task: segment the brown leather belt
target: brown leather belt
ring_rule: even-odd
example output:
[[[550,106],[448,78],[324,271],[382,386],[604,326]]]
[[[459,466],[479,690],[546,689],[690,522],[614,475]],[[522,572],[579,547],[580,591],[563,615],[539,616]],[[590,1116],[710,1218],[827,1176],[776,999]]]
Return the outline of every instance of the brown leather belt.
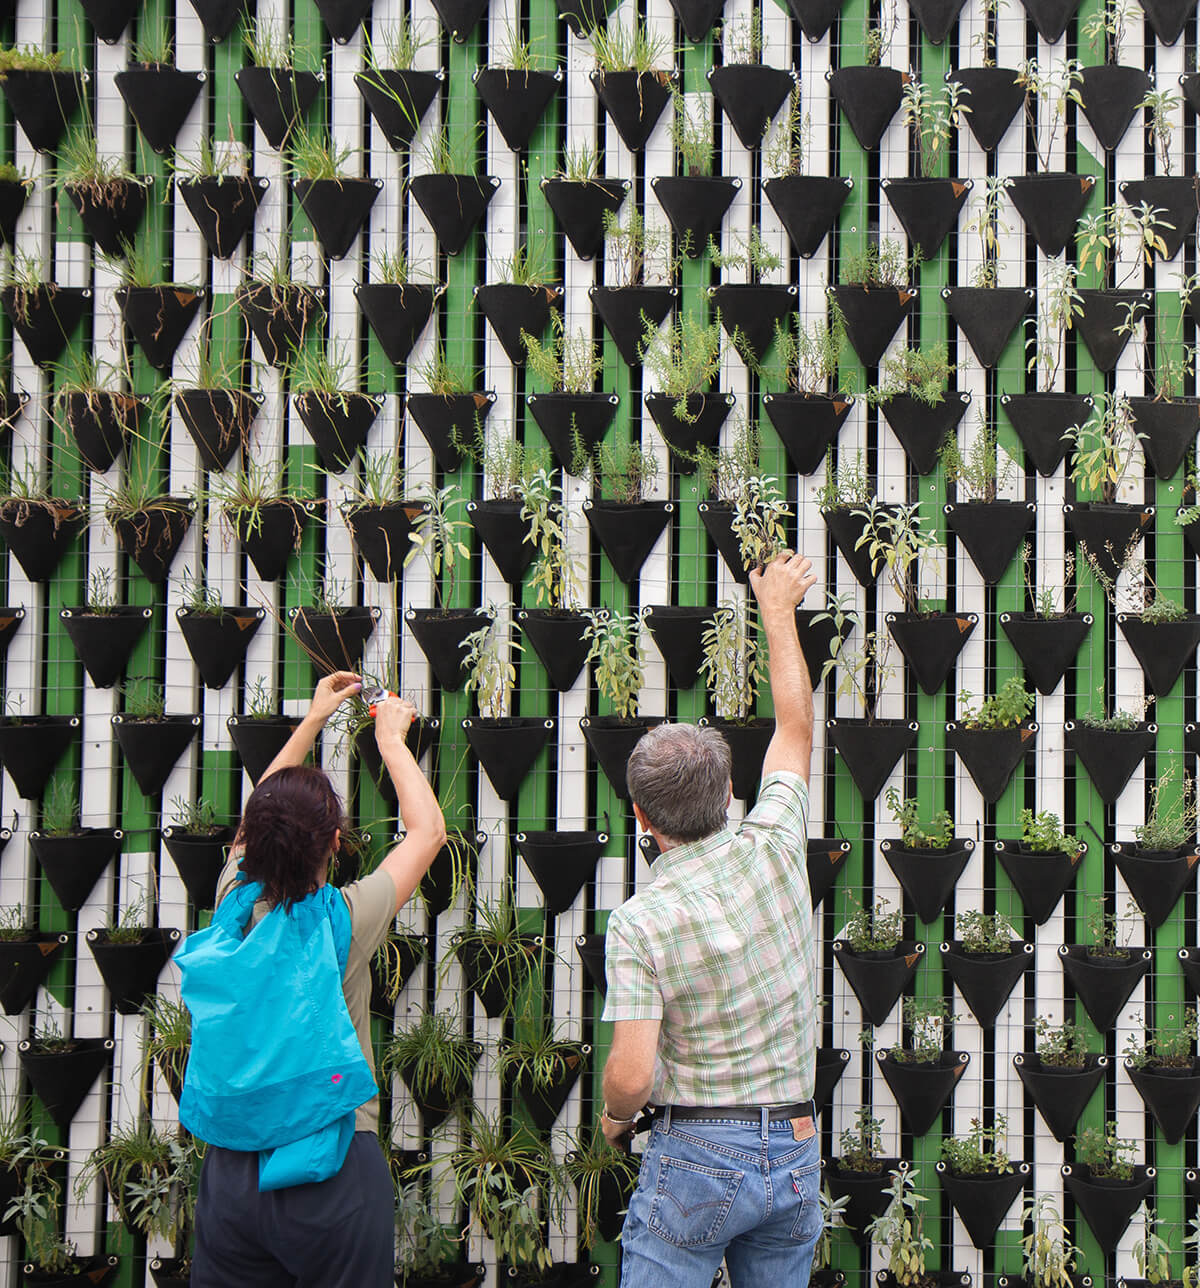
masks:
[[[769,1112],[769,1122],[777,1122],[783,1125],[791,1125],[791,1120],[797,1118],[812,1118],[815,1113],[812,1099],[783,1106],[670,1106],[672,1120],[728,1120],[740,1122],[761,1123],[763,1108]],[[656,1113],[661,1114],[660,1108]]]

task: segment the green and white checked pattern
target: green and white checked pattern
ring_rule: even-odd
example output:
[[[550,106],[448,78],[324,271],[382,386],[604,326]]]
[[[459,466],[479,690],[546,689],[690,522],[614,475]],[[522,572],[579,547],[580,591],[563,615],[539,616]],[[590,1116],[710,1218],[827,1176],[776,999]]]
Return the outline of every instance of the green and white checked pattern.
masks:
[[[651,1102],[662,1105],[786,1104],[812,1096],[817,1038],[817,961],[806,861],[808,793],[802,777],[781,771],[765,778],[755,807],[738,826],[665,852],[655,863],[651,883],[614,912],[608,923],[606,953],[608,988],[603,1018],[608,1021],[662,1019]]]

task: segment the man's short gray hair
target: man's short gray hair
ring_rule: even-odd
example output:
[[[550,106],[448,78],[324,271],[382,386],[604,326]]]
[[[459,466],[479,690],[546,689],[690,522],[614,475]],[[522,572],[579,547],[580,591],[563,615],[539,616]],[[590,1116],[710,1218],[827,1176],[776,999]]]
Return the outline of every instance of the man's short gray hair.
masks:
[[[657,832],[680,843],[697,840],[719,831],[726,824],[731,772],[731,756],[728,744],[718,730],[685,723],[655,725],[637,741],[627,766],[627,786],[631,798],[641,809]]]

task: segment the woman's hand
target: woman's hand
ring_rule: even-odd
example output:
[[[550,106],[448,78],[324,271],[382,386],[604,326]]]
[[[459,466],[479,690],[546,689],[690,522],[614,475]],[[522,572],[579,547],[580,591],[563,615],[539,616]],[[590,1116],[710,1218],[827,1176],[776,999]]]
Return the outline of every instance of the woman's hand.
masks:
[[[357,674],[347,671],[338,671],[322,678],[316,687],[312,701],[309,714],[320,719],[323,724],[327,721],[342,702],[361,691],[362,687],[361,679]]]
[[[375,729],[376,741],[381,750],[388,746],[403,744],[412,722],[418,716],[415,706],[406,699],[390,695],[376,705]]]

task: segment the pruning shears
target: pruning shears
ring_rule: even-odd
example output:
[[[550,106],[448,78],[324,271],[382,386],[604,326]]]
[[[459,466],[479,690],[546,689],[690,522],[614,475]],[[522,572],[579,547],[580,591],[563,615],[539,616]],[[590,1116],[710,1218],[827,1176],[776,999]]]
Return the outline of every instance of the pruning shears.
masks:
[[[374,686],[363,691],[362,698],[368,705],[369,716],[373,719],[377,716],[377,705],[389,697],[397,697],[398,695],[379,686]]]

